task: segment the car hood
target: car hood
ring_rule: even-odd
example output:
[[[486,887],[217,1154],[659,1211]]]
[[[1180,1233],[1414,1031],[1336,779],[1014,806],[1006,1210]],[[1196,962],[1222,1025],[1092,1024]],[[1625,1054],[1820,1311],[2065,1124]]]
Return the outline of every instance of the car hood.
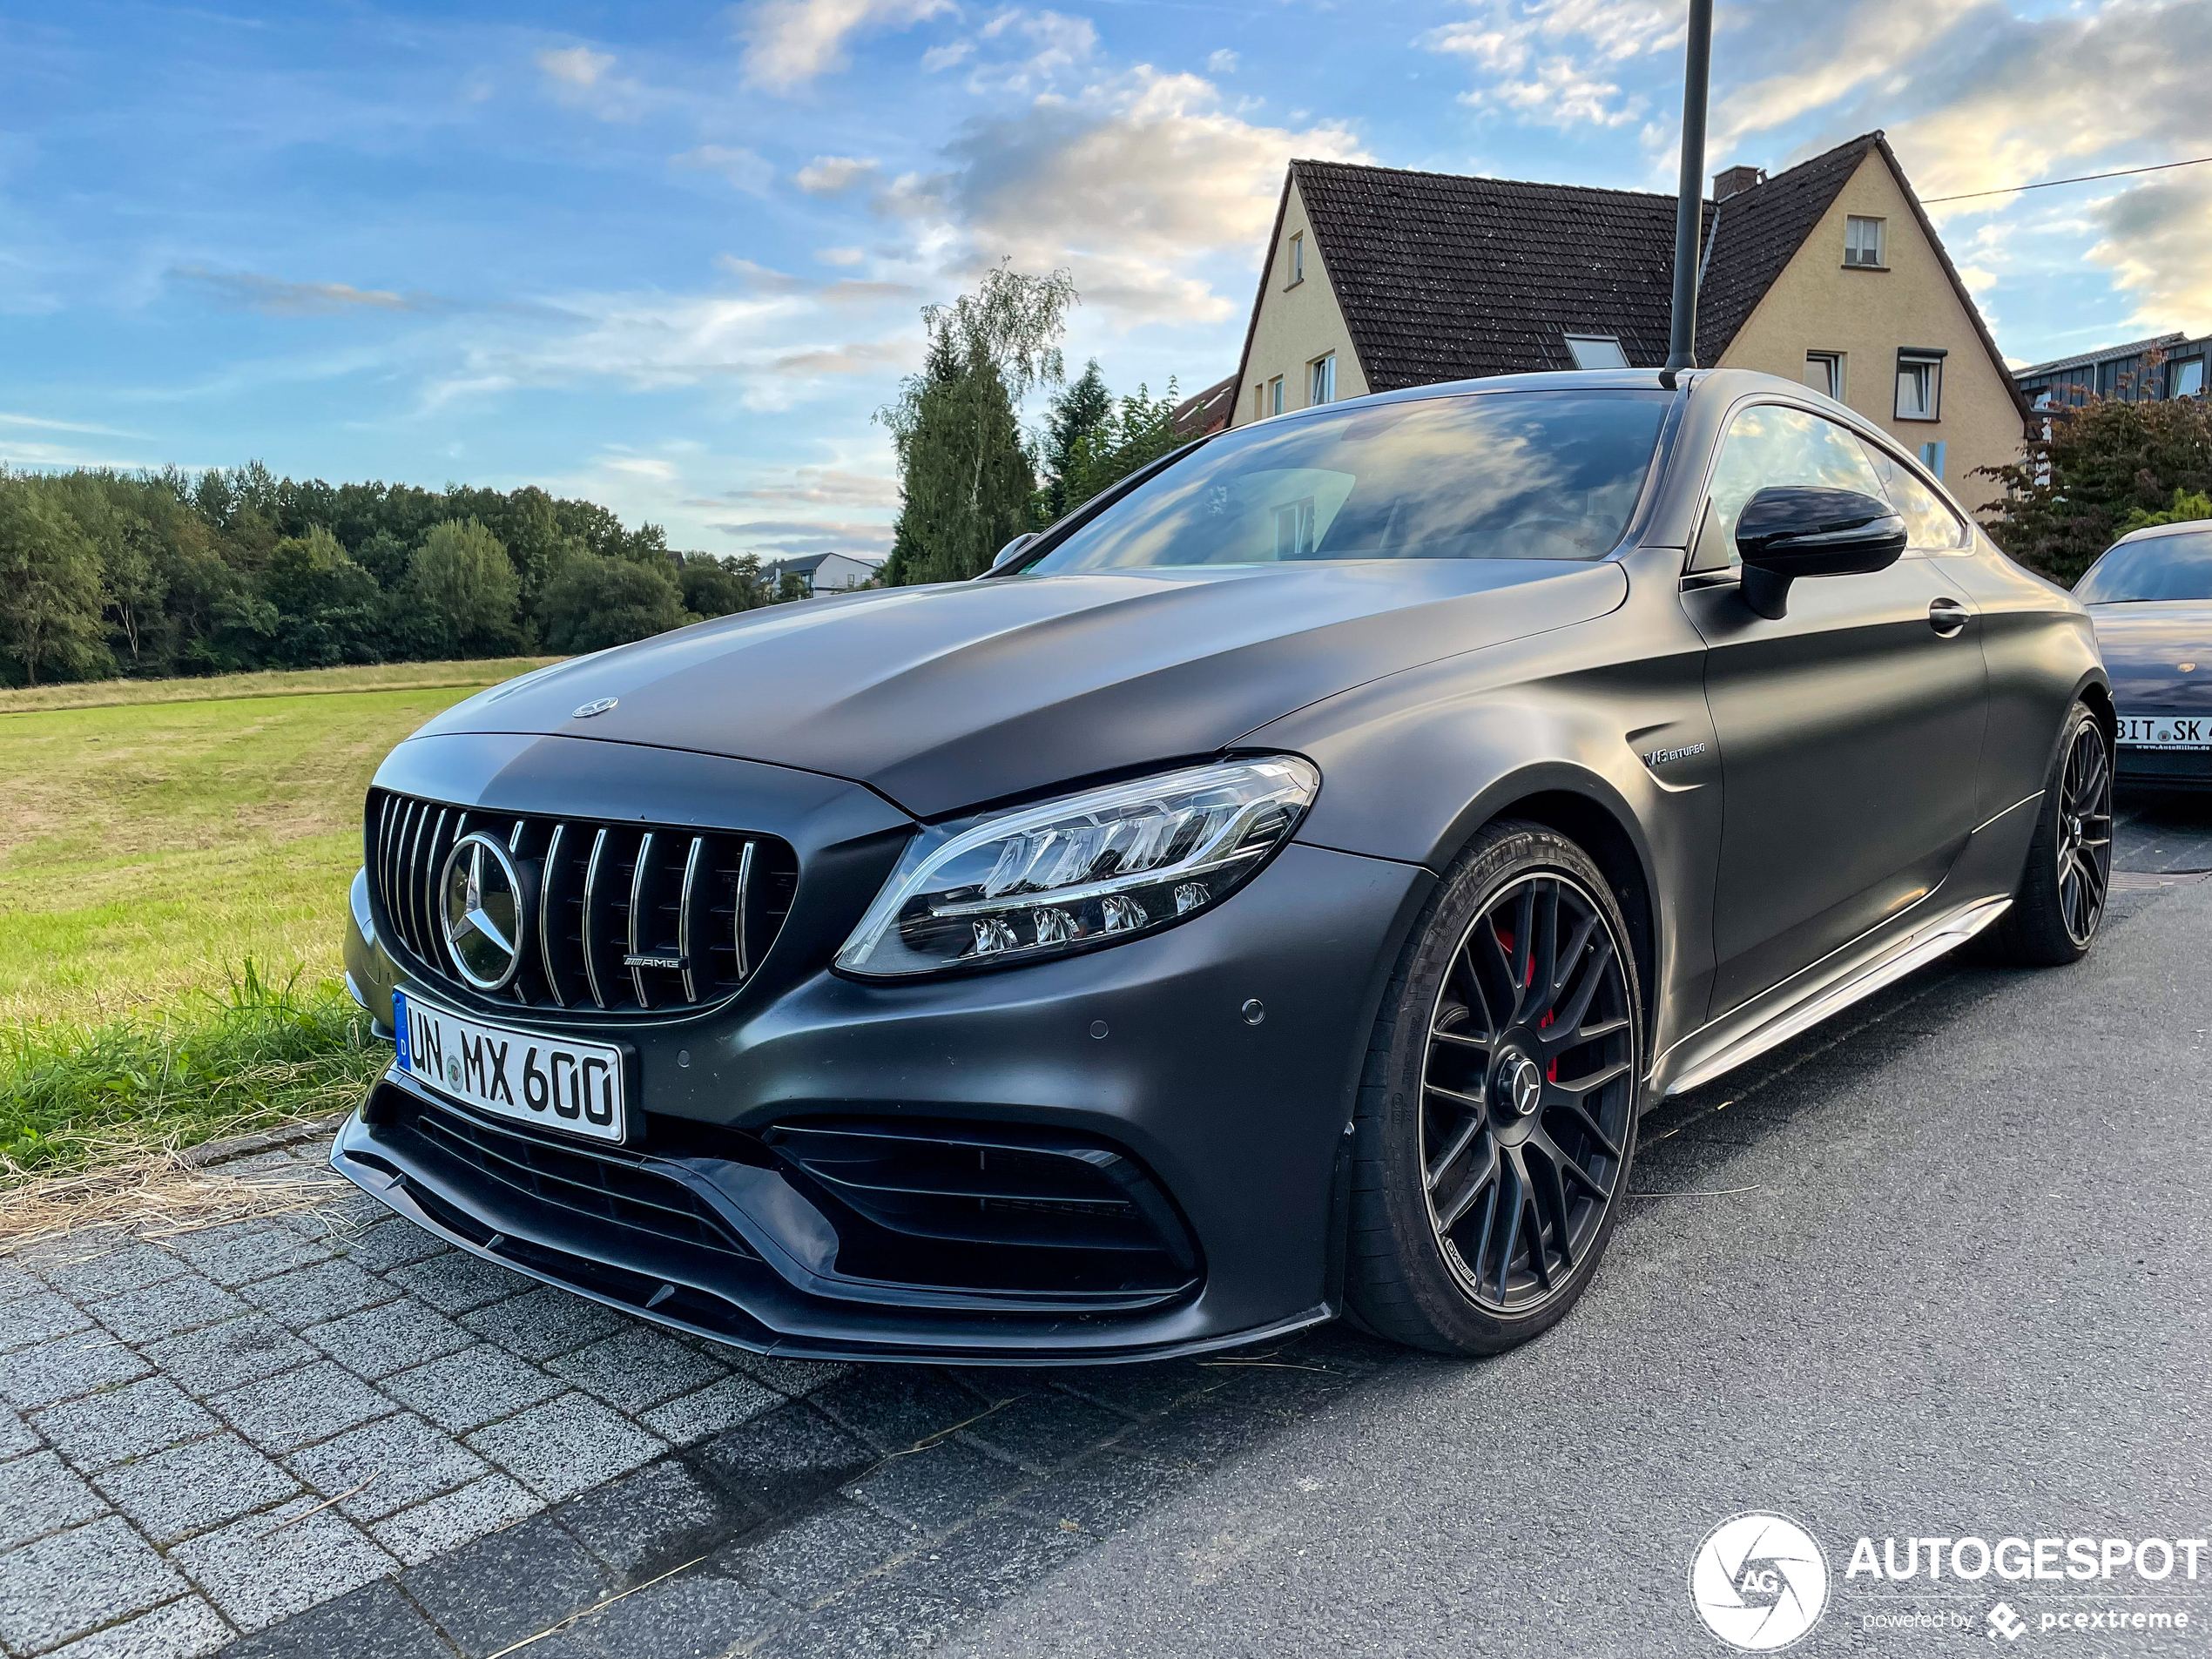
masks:
[[[2192,710],[2212,708],[2212,600],[2096,604],[2087,609],[2121,709],[2143,706]]]
[[[1626,597],[1627,577],[1615,563],[1378,561],[1354,563],[1078,573],[879,590],[756,610],[541,670],[456,705],[418,733],[551,733],[678,748],[818,771],[863,783],[925,819],[1091,775],[1211,753],[1304,705],[1403,668],[1607,614]],[[581,706],[610,698],[612,707],[579,718]]]

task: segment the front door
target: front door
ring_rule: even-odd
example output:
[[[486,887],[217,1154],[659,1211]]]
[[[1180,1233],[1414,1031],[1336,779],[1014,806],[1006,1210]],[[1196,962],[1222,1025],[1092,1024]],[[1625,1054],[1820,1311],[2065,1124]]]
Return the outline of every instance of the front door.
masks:
[[[1733,415],[1718,458],[1683,603],[1708,644],[1707,691],[1721,754],[1724,817],[1714,917],[1716,974],[1710,1015],[1723,1015],[1905,910],[1939,886],[1973,830],[1987,692],[1981,651],[1969,602],[1942,581],[1939,563],[1912,552],[1880,573],[1801,580],[1791,587],[1784,619],[1766,621],[1743,604],[1733,581],[1735,517],[1760,487],[1812,483],[1884,497],[1883,485],[1858,437],[1840,424],[1786,404],[1756,404]]]

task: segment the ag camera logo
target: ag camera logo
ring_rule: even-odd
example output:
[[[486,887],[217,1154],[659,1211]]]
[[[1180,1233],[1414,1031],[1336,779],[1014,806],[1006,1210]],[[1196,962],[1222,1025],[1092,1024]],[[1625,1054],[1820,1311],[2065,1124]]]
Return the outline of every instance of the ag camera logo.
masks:
[[[1818,1544],[1806,1530],[1787,1517],[1766,1512],[1747,1512],[1724,1521],[1707,1535],[1693,1556],[1688,1581],[1691,1600],[1705,1626],[1722,1642],[1746,1652],[1771,1652],[1788,1647],[1813,1629],[1825,1608],[1829,1588],[1829,1567]]]

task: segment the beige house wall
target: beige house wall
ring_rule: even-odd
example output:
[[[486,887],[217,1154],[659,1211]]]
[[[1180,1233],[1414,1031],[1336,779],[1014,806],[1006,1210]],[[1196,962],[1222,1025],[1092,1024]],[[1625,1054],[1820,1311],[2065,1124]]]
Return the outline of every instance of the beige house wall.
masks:
[[[1877,150],[1870,150],[1838,198],[1742,327],[1716,366],[1754,369],[1802,381],[1808,351],[1839,352],[1845,355],[1844,401],[1890,432],[1911,455],[1932,441],[1946,444],[1943,481],[1960,503],[1975,509],[2000,493],[1993,480],[1973,476],[1974,469],[2012,462],[2022,449],[2021,418],[2006,381],[1991,358],[1897,179]],[[1896,356],[1900,347],[1945,349],[1939,419],[1933,422],[1895,418]],[[1845,267],[1846,219],[1852,214],[1884,219],[1885,270]]]
[[[1285,377],[1285,412],[1308,407],[1309,365],[1327,353],[1336,354],[1336,400],[1363,395],[1369,390],[1294,179],[1289,186],[1279,232],[1271,250],[1231,426],[1245,426],[1259,416],[1255,388],[1263,391],[1274,376]],[[1293,287],[1290,283],[1289,247],[1293,236],[1305,237],[1304,278]]]

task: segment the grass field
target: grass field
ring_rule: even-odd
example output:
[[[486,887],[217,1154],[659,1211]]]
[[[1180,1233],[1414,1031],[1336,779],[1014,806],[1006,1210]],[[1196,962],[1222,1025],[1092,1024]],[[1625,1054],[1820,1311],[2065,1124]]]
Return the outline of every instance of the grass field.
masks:
[[[337,978],[346,888],[360,860],[361,800],[374,766],[395,743],[452,702],[549,659],[381,666],[190,681],[115,682],[0,692],[0,1153],[19,1165],[80,1160],[93,1145],[180,1132],[189,1139],[287,1111],[326,1085],[316,1056],[353,1051],[347,1076],[369,1064]]]

